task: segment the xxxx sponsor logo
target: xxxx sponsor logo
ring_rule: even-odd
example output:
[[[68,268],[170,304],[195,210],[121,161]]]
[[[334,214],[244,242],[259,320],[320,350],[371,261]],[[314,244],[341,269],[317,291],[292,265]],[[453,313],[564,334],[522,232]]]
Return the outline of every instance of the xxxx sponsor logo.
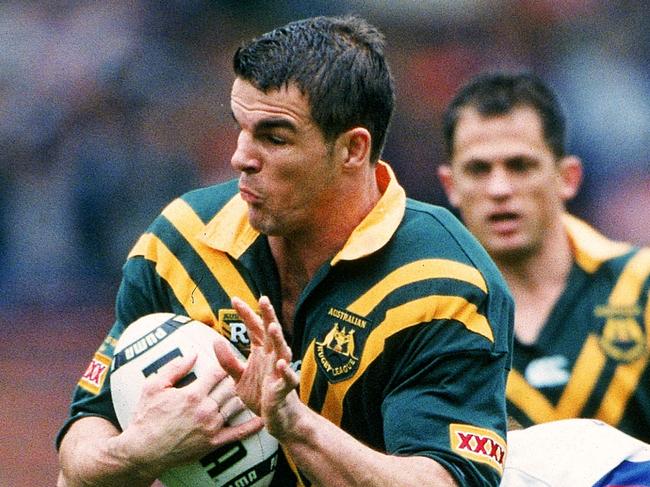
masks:
[[[496,469],[499,473],[503,472],[506,454],[506,443],[499,435],[490,430],[476,427],[464,424],[450,424],[450,445],[452,449],[459,454],[471,460],[487,464]]]
[[[78,384],[80,387],[95,395],[99,393],[106,377],[111,362],[110,358],[100,352],[96,352],[94,356],[80,380]]]

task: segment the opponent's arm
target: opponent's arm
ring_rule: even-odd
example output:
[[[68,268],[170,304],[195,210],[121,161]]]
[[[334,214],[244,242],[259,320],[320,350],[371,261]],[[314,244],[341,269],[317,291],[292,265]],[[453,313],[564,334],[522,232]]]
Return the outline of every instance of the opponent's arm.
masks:
[[[63,438],[59,452],[61,471],[59,478],[59,486],[148,486],[164,471],[174,466],[198,459],[219,446],[241,439],[261,429],[262,421],[256,418],[236,426],[225,426],[226,421],[244,408],[242,401],[235,396],[232,385],[216,388],[225,381],[231,381],[224,371],[215,366],[211,373],[207,372],[190,384],[180,388],[173,386],[190,372],[196,359],[196,355],[174,359],[145,381],[141,397],[128,427],[122,433],[106,419],[98,417],[84,417],[74,422]]]
[[[250,408],[261,416],[269,432],[278,439],[301,470],[315,485],[326,486],[346,485],[437,486],[456,486],[455,482],[446,469],[432,459],[418,456],[400,457],[383,454],[369,448],[301,402],[295,390],[299,382],[297,374],[290,368],[291,352],[283,337],[282,331],[268,298],[264,297],[260,299],[261,318],[242,301],[234,297],[233,305],[247,326],[252,348],[246,364],[239,361],[222,342],[215,343],[216,354],[225,370],[232,375],[237,383],[237,393]]]

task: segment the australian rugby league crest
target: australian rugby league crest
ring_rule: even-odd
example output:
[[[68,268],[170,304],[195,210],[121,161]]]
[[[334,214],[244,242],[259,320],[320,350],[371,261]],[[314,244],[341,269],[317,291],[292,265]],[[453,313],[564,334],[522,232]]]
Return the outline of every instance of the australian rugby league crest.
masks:
[[[367,319],[344,310],[329,306],[326,320],[329,324],[322,327],[322,336],[317,337],[315,344],[316,361],[322,371],[331,383],[339,382],[352,376],[358,368],[361,354],[371,328]]]
[[[646,333],[639,321],[641,311],[638,305],[626,306],[600,305],[595,310],[595,315],[606,319],[599,341],[602,348],[608,356],[617,361],[628,363],[636,360],[648,352],[647,345]]]

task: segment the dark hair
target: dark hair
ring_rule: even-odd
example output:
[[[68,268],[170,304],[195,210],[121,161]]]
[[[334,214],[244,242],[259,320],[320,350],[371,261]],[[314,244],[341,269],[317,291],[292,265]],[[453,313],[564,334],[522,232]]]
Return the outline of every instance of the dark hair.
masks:
[[[518,107],[532,107],[540,117],[542,124],[543,135],[547,144],[557,158],[563,157],[565,153],[566,126],[564,114],[555,94],[541,79],[531,73],[488,73],[476,76],[463,86],[449,105],[444,115],[443,122],[443,132],[447,157],[452,158],[455,131],[461,109],[467,107],[474,108],[483,116],[495,116],[505,114]]]
[[[377,29],[362,19],[354,16],[340,17],[314,17],[290,23],[243,44],[235,52],[233,63],[235,74],[265,93],[294,83],[307,98],[313,119],[320,128],[327,142],[332,142],[338,135],[355,126],[362,126],[368,129],[372,137],[371,162],[377,162],[383,148],[394,105],[393,80],[384,55],[384,37]]]

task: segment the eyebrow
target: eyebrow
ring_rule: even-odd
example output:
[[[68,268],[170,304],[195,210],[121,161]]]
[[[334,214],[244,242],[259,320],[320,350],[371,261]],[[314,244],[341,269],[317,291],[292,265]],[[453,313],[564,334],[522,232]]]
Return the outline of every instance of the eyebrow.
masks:
[[[278,117],[272,117],[259,121],[254,127],[254,131],[261,131],[275,129],[279,128],[288,130],[296,134],[297,130],[296,125],[292,122],[284,118]],[[231,115],[234,121],[239,125],[239,123],[235,116],[231,110]]]
[[[470,170],[475,170],[477,167],[486,165],[491,167],[492,163],[489,159],[478,157],[474,157],[464,160],[458,161],[458,168],[463,171]]]
[[[294,123],[286,119],[282,118],[268,118],[260,121],[255,127],[256,130],[265,130],[279,128],[287,129],[292,132],[296,132],[297,128]]]

